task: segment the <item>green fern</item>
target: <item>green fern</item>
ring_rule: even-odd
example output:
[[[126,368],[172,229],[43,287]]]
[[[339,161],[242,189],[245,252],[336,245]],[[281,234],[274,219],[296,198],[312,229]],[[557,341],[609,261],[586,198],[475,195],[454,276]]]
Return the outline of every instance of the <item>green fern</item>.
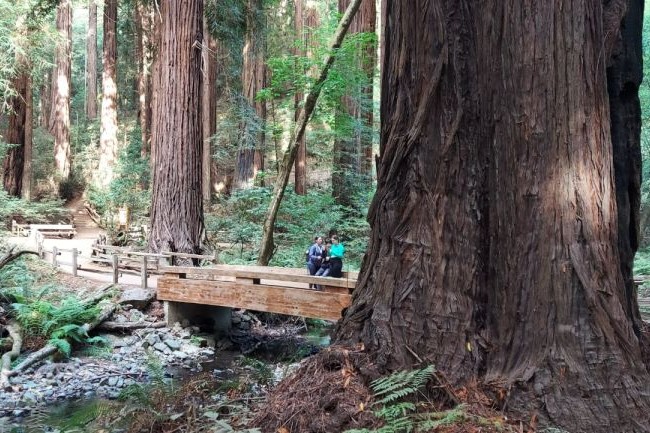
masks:
[[[344,433],[405,433],[430,431],[440,426],[452,424],[465,419],[465,408],[462,404],[448,411],[428,413],[416,413],[416,403],[401,400],[420,391],[431,378],[435,370],[434,366],[428,366],[422,369],[396,372],[386,377],[379,378],[371,383],[371,387],[377,400],[373,405],[379,407],[372,413],[378,418],[384,421],[384,425],[377,429],[360,429],[348,430]]]
[[[385,404],[393,402],[406,396],[414,393],[423,386],[431,377],[435,370],[434,366],[430,365],[422,369],[407,371],[401,371],[394,373],[389,376],[377,379],[370,384],[376,397],[382,397],[376,404]]]

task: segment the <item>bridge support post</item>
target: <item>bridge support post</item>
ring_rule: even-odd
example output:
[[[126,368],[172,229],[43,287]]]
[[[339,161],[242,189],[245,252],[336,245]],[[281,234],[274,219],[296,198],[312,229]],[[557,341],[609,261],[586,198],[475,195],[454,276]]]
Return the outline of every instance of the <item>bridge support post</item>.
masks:
[[[177,322],[183,324],[186,320],[191,325],[196,325],[205,328],[213,329],[216,334],[225,334],[230,330],[232,319],[231,308],[227,307],[186,303],[179,302],[165,301],[164,303],[165,315],[167,326],[171,327]]]

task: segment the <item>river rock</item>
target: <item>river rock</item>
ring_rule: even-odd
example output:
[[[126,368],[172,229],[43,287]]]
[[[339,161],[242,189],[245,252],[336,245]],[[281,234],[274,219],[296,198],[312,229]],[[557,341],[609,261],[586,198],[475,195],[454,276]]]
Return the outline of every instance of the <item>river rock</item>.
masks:
[[[156,294],[155,290],[138,288],[131,288],[123,291],[120,300],[120,304],[129,304],[138,309],[145,309],[153,300]]]
[[[177,340],[170,338],[168,338],[164,340],[164,342],[167,346],[173,350],[176,350],[180,349],[181,345],[181,343]]]

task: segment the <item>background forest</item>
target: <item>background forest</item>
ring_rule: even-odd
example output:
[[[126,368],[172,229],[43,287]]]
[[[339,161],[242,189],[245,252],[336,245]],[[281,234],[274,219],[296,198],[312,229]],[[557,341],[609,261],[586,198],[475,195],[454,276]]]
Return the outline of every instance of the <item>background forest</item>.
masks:
[[[56,223],[59,213],[29,212],[33,205],[18,201],[18,197],[40,203],[52,212],[63,203],[82,199],[112,236],[118,209],[128,207],[132,225],[148,224],[151,200],[151,107],[157,38],[155,4],[143,1],[61,3],[23,0],[15,3],[0,1],[0,87],[3,102],[0,127],[2,144],[4,188],[0,213],[3,221],[46,219]],[[222,0],[205,3],[204,32],[211,34],[202,48],[204,59],[204,137],[210,162],[203,176],[211,194],[204,198],[207,245],[218,249],[224,263],[248,263],[256,261],[262,225],[281,157],[288,144],[293,121],[323,59],[345,2],[330,1]],[[376,15],[375,10],[351,29],[324,86],[308,128],[276,225],[276,251],[272,264],[302,267],[304,250],[316,234],[340,233],[347,249],[346,267],[358,268],[367,241],[368,227],[365,217],[373,189],[373,157],[378,139],[378,85]],[[14,162],[21,133],[11,132],[21,100],[25,102],[27,77],[32,94],[33,142],[31,171],[22,182]],[[69,67],[69,90],[59,94],[61,69]],[[112,22],[109,8],[117,5],[115,37],[103,21]],[[60,51],[70,41],[69,66]],[[68,117],[57,109],[69,97]],[[60,19],[70,12],[69,35]],[[114,74],[115,88],[109,84]]]
[[[56,28],[56,4],[47,1],[23,0],[16,2],[0,1],[0,90],[3,102],[0,117],[0,150],[5,162],[1,168],[4,182],[0,215],[7,225],[12,217],[56,219],[59,213],[30,212],[31,207],[9,197],[22,195],[11,184],[9,159],[4,157],[15,141],[7,131],[17,92],[17,75],[28,74],[33,100],[33,145],[30,184],[23,184],[22,198],[35,200],[51,212],[61,203],[47,200],[70,200],[83,196],[109,231],[119,208],[129,207],[133,224],[147,224],[150,202],[150,117],[146,97],[150,95],[155,42],[151,19],[155,12],[147,1],[122,1],[117,8],[116,37],[116,128],[113,139],[115,156],[104,161],[100,155],[107,147],[100,143],[102,115],[101,109],[103,61],[103,3],[96,4],[96,45],[89,45],[89,3],[76,1],[71,4],[69,125],[70,169],[67,177],[55,172],[55,138],[51,120],[53,76],[57,63],[55,48],[67,37]],[[246,263],[255,261],[263,221],[279,162],[289,139],[292,122],[306,90],[314,83],[314,72],[326,54],[326,45],[334,30],[341,6],[334,0],[291,2],[284,0],[215,0],[205,3],[205,27],[210,36],[210,47],[204,47],[213,69],[209,78],[213,111],[209,130],[203,134],[210,140],[210,206],[206,215],[207,236],[212,245],[220,244],[223,262]],[[374,14],[365,28],[352,29],[326,82],[306,134],[306,161],[282,206],[276,228],[278,249],[272,263],[287,266],[301,265],[301,252],[314,234],[341,233],[349,251],[348,266],[358,268],[367,240],[366,210],[374,190],[372,181],[373,157],[378,147],[378,38]],[[643,168],[640,251],[635,265],[638,273],[650,273],[650,84],[646,79],[641,87]],[[646,11],[643,38],[644,71],[650,71],[650,19]],[[114,165],[114,175],[99,182],[96,174],[100,163]],[[243,85],[256,74],[255,67],[264,71],[253,87]],[[94,62],[96,74],[89,73],[88,65]]]

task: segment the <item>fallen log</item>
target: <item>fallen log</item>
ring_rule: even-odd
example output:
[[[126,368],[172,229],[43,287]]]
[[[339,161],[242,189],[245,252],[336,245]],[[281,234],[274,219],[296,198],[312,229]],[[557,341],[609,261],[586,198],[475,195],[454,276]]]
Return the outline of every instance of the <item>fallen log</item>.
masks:
[[[166,322],[122,322],[106,321],[99,325],[97,329],[107,331],[130,331],[140,329],[158,328],[162,328],[166,326]]]
[[[22,346],[22,339],[20,327],[17,322],[11,321],[6,328],[13,342],[11,350],[3,354],[1,359],[0,378],[0,388],[3,388],[9,384],[9,374],[11,371],[11,361],[21,354],[20,353]]]

